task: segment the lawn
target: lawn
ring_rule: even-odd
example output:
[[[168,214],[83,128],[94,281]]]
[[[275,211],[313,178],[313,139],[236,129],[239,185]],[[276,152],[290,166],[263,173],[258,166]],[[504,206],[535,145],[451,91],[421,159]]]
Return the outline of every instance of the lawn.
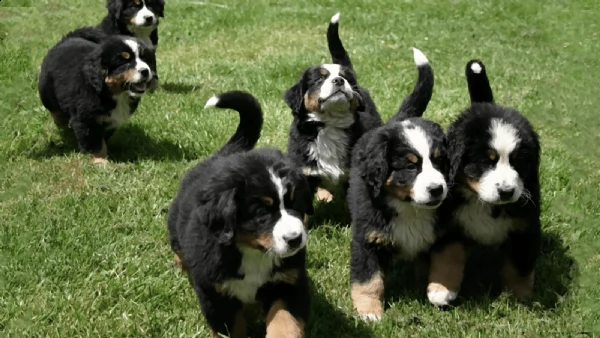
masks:
[[[340,35],[349,50],[362,85],[368,88],[386,121],[417,78],[410,47],[420,48],[431,61],[436,75],[434,94],[426,115],[446,127],[468,103],[463,67],[470,58],[480,58],[486,64],[498,102],[521,110],[531,121],[540,135],[543,148],[541,169],[543,246],[537,272],[533,305],[523,306],[494,290],[494,255],[484,252],[470,265],[458,305],[442,312],[428,304],[423,286],[416,283],[409,265],[398,263],[388,281],[385,319],[377,324],[364,324],[353,315],[349,284],[349,255],[350,231],[343,201],[317,206],[308,244],[308,263],[313,302],[307,337],[590,337],[600,330],[599,280],[600,262],[600,159],[598,124],[600,51],[599,7],[596,0],[566,1],[478,0],[424,1],[372,0],[360,1],[220,0],[221,6],[186,0],[166,0],[166,16],[159,28],[158,68],[163,88],[145,97],[131,121],[117,132],[109,144],[110,163],[106,166],[92,165],[88,157],[77,153],[73,140],[63,140],[37,97],[37,78],[43,55],[62,35],[79,26],[99,23],[104,13],[104,0],[5,0],[0,2],[0,337],[209,337],[209,332],[187,279],[173,268],[164,213],[185,171],[220,147],[232,134],[238,122],[235,111],[201,110],[208,97],[232,89],[248,90],[260,99],[266,119],[259,145],[285,149],[291,114],[281,98],[284,90],[291,86],[306,66],[329,61],[324,33],[330,16],[341,10]],[[260,323],[253,325],[254,334],[265,329]]]

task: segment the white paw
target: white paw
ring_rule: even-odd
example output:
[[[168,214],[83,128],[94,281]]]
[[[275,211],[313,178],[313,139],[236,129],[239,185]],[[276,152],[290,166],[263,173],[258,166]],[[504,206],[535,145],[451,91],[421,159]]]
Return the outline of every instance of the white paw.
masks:
[[[381,316],[375,314],[369,313],[365,314],[360,314],[359,316],[363,321],[368,322],[374,322],[379,321],[381,320]]]
[[[427,293],[429,301],[433,304],[437,306],[444,306],[449,305],[450,302],[456,299],[457,295],[457,292],[450,291],[448,290],[432,290]]]

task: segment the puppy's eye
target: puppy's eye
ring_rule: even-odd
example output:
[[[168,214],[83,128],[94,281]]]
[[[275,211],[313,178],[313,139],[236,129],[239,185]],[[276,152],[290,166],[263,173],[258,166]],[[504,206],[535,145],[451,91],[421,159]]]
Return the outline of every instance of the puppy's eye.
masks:
[[[127,60],[129,60],[131,56],[128,52],[123,52],[119,55],[121,55],[121,57]]]
[[[496,151],[492,149],[488,149],[487,154],[488,158],[492,161],[494,161],[496,160],[498,156]]]
[[[409,170],[416,170],[417,168],[417,167],[414,163],[410,163],[405,167]]]
[[[265,196],[261,196],[260,199],[263,204],[269,207],[273,205],[274,202],[272,198]]]

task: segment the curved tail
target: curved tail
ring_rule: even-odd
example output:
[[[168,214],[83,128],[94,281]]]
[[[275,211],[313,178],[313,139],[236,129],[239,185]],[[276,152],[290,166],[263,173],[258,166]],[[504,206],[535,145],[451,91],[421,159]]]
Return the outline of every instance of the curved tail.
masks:
[[[255,145],[260,137],[263,121],[263,116],[261,106],[254,96],[246,92],[240,91],[229,91],[213,97],[208,100],[204,108],[215,107],[226,109],[232,109],[238,111],[240,118],[240,122],[235,133],[222,148],[216,152],[214,156],[225,156],[240,152],[251,150]]]
[[[472,60],[467,63],[465,73],[466,76],[471,103],[484,102],[493,103],[494,101],[493,94],[486,72],[484,64],[479,60]]]
[[[338,12],[331,18],[329,26],[327,32],[327,38],[328,46],[332,59],[332,63],[337,64],[353,69],[352,63],[349,56],[342,43],[340,39],[338,31],[339,25],[339,21],[340,13]]]
[[[427,58],[420,50],[413,48],[414,59],[418,72],[418,79],[412,92],[406,97],[405,97],[400,106],[398,112],[394,118],[402,119],[414,117],[421,117],[425,111],[432,96],[434,84],[434,75],[433,70]]]

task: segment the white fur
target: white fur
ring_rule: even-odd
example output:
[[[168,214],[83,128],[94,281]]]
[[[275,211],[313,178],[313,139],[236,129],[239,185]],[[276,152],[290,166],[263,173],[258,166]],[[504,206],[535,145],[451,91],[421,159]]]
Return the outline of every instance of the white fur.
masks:
[[[333,25],[334,24],[338,23],[340,17],[340,13],[339,12],[337,13],[333,16],[332,17],[330,21]]]
[[[127,122],[131,115],[131,108],[129,102],[129,93],[125,92],[119,94],[112,97],[116,102],[116,107],[112,110],[108,119],[109,124],[108,128],[113,129],[118,127]]]
[[[436,238],[434,230],[436,211],[435,209],[428,209],[416,208],[410,204],[405,203],[395,198],[388,199],[388,205],[392,208],[397,211],[398,215],[392,218],[391,224],[393,243],[397,248],[401,249],[402,257],[409,260],[414,258],[420,253],[428,249],[432,245]]]
[[[433,167],[430,157],[431,142],[424,130],[420,127],[407,120],[402,122],[403,127],[403,133],[410,146],[418,152],[422,159],[422,171],[418,174],[413,186],[413,202],[418,205],[425,207],[425,203],[433,201],[428,189],[441,186],[443,187],[443,191],[440,202],[447,196],[447,185],[443,174]],[[414,128],[408,128],[412,126]]]
[[[152,11],[148,9],[144,0],[142,0],[143,6],[136,14],[134,18],[134,24],[127,25],[128,30],[132,33],[138,38],[146,45],[151,48],[155,47],[152,43],[150,39],[150,35],[155,28],[158,21],[157,17]],[[145,17],[149,17],[147,16],[152,17],[152,24],[148,26],[145,26]]]
[[[307,234],[304,227],[302,220],[289,214],[284,205],[284,195],[286,194],[287,190],[283,183],[281,178],[276,176],[271,170],[270,173],[271,179],[278,192],[280,203],[279,205],[281,217],[274,226],[272,235],[274,242],[274,246],[270,249],[275,254],[281,257],[285,257],[292,256],[305,246],[307,238]],[[291,249],[286,242],[286,238],[296,238],[301,235],[302,240],[300,246],[297,248]]]
[[[132,50],[135,56],[135,65],[136,73],[132,80],[133,83],[137,83],[143,81],[149,82],[153,76],[152,72],[148,64],[140,59],[140,47],[138,43],[133,39],[126,39],[125,42]],[[144,80],[142,79],[141,70],[148,70],[149,74],[148,78]],[[136,93],[131,93],[134,94]]]
[[[316,161],[316,166],[312,173],[317,176],[323,176],[335,185],[337,181],[348,173],[348,169],[346,165],[348,153],[348,146],[350,141],[349,136],[344,129],[349,127],[354,121],[353,115],[349,114],[343,114],[339,116],[327,114],[309,113],[309,120],[314,121],[319,121],[325,123],[325,127],[319,131],[314,141],[309,144],[308,155],[308,159]]]
[[[353,91],[347,80],[340,76],[341,66],[336,64],[323,64],[321,67],[327,70],[329,73],[327,77],[323,82],[320,89],[320,99],[327,99],[321,103],[321,111],[328,113],[344,113],[349,114],[350,105],[351,100],[353,97]],[[340,77],[344,83],[343,87],[339,87],[333,84],[333,79]]]
[[[413,47],[414,61],[417,67],[423,66],[424,65],[429,64],[429,62],[426,56],[419,50]]]
[[[375,322],[381,320],[381,317],[375,314],[370,314],[360,314],[359,316],[363,321],[368,322]]]
[[[479,63],[475,62],[471,64],[471,69],[473,73],[477,74],[481,73],[482,69],[482,67]]]
[[[502,216],[495,218],[492,217],[492,204],[483,203],[474,196],[467,199],[467,202],[459,207],[454,213],[454,217],[462,227],[466,234],[477,242],[487,245],[494,245],[502,243],[507,237],[508,233],[512,230],[513,222],[509,219]]]
[[[277,256],[266,254],[258,250],[244,247],[238,247],[242,255],[241,262],[238,273],[244,275],[244,279],[235,279],[227,280],[223,283],[223,287],[227,290],[230,295],[235,297],[244,303],[251,303],[255,302],[256,292],[261,286],[270,281],[275,281],[276,275],[272,277],[272,272],[273,268],[280,265],[280,258]]]
[[[452,291],[448,290],[434,290],[436,291],[431,291],[427,293],[428,298],[431,303],[437,306],[445,306],[447,305],[457,297],[457,292]]]
[[[134,18],[134,22],[136,26],[141,26],[145,25],[146,19],[148,17],[152,18],[152,25],[155,25],[157,20],[156,16],[151,10],[150,11],[146,5],[145,0],[142,0],[142,7],[136,14]]]
[[[214,107],[218,104],[219,100],[219,97],[217,96],[213,96],[207,101],[204,107],[204,109],[212,107]]]
[[[492,136],[489,145],[490,148],[495,150],[498,154],[498,161],[495,167],[487,172],[480,178],[478,194],[480,199],[486,202],[498,204],[511,203],[518,200],[523,190],[523,183],[519,175],[510,164],[509,157],[511,153],[521,141],[515,128],[511,125],[497,118],[491,120],[489,131]],[[506,201],[500,200],[498,188],[506,190],[515,189],[511,199]]]

